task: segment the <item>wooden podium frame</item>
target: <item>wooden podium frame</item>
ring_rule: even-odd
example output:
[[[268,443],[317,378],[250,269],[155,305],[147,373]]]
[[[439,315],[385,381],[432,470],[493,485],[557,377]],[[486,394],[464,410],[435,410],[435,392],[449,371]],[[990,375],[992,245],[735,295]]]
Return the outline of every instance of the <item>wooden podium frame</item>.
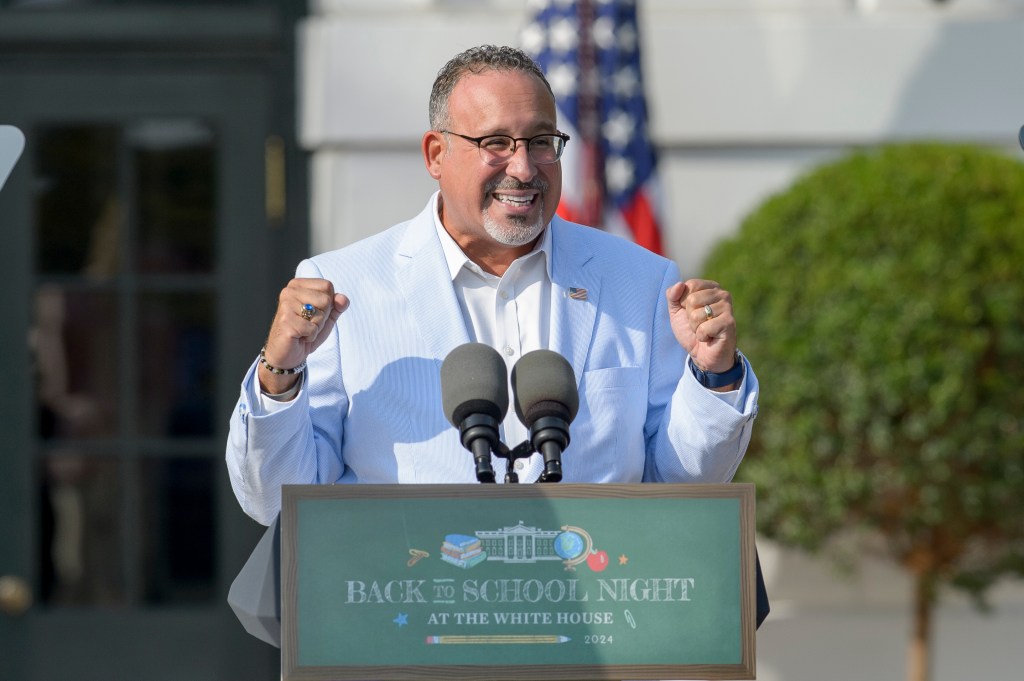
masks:
[[[536,484],[532,485],[310,485],[284,486],[281,519],[281,582],[282,668],[285,681],[454,679],[487,681],[521,679],[756,679],[755,608],[754,486],[749,484]],[[583,517],[602,534],[630,547],[630,555],[611,556],[592,547],[590,532],[566,524],[541,532],[529,518]],[[643,574],[643,566],[677,558],[701,578]],[[653,625],[658,637],[669,638],[650,655],[656,662],[633,658],[652,637],[636,627],[664,617],[669,626]],[[494,535],[473,525],[490,513],[520,523]],[[486,579],[492,570],[539,570],[549,579]],[[476,601],[463,613],[453,599],[437,599],[443,582],[446,597],[456,593],[460,576],[463,596]],[[483,544],[460,554],[455,536],[472,545],[475,535],[445,533],[469,527]],[[519,624],[532,616],[533,630],[496,628],[501,615]],[[704,638],[713,643],[706,659],[685,644]],[[633,601],[600,606],[608,611],[584,614],[598,599]],[[444,571],[445,578],[430,579],[427,570]],[[365,637],[346,653],[343,644]],[[617,637],[621,644],[604,645],[602,640]],[[501,609],[530,608],[518,614]],[[727,533],[701,528],[722,526]],[[554,621],[568,623],[553,632]],[[541,654],[540,663],[524,663]],[[529,645],[561,642],[568,645]]]

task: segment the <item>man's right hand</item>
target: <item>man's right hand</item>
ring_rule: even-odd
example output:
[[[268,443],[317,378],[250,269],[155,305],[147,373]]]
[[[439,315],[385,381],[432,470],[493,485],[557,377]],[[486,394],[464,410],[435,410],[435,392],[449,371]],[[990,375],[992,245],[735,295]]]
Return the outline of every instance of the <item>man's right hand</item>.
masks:
[[[339,317],[349,305],[348,297],[335,291],[331,282],[323,279],[297,278],[291,280],[279,295],[279,302],[265,348],[265,361],[272,366],[283,369],[290,369],[300,365],[331,333]],[[261,363],[258,369],[258,376],[261,388],[265,393],[276,394],[285,392],[299,380],[299,374],[285,375],[272,373]],[[306,305],[313,305],[312,316],[307,320],[302,314]]]

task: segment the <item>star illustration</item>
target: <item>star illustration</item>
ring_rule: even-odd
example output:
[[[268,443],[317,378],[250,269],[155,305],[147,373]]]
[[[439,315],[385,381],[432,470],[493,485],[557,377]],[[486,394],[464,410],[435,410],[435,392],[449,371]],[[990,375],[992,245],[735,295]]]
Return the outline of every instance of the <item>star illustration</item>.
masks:
[[[621,554],[618,559],[620,567],[625,565],[629,562],[629,558],[625,555]]]
[[[392,621],[400,627],[404,626],[408,624],[408,615],[405,613],[399,613],[397,617]]]

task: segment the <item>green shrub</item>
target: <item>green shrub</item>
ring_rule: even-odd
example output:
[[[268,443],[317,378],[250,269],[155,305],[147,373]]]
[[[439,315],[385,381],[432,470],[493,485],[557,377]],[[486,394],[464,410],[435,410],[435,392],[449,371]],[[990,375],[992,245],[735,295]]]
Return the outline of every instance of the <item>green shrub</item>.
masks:
[[[737,478],[756,483],[759,532],[788,545],[818,551],[849,530],[867,529],[870,536],[883,539],[884,551],[927,585],[950,583],[980,595],[999,576],[1024,571],[1024,166],[1013,159],[973,147],[936,144],[904,144],[858,153],[816,170],[765,203],[744,221],[737,237],[719,245],[706,264],[706,273],[733,293],[741,349],[750,357],[763,389],[751,448]]]

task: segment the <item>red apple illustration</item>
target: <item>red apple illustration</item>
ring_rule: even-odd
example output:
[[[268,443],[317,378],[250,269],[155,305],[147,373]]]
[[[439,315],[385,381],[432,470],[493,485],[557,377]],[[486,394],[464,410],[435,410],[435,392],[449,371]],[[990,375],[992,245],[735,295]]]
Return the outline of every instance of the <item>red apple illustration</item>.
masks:
[[[602,551],[594,551],[587,557],[587,563],[591,570],[595,572],[602,572],[609,565],[609,559],[606,551],[600,550]]]

